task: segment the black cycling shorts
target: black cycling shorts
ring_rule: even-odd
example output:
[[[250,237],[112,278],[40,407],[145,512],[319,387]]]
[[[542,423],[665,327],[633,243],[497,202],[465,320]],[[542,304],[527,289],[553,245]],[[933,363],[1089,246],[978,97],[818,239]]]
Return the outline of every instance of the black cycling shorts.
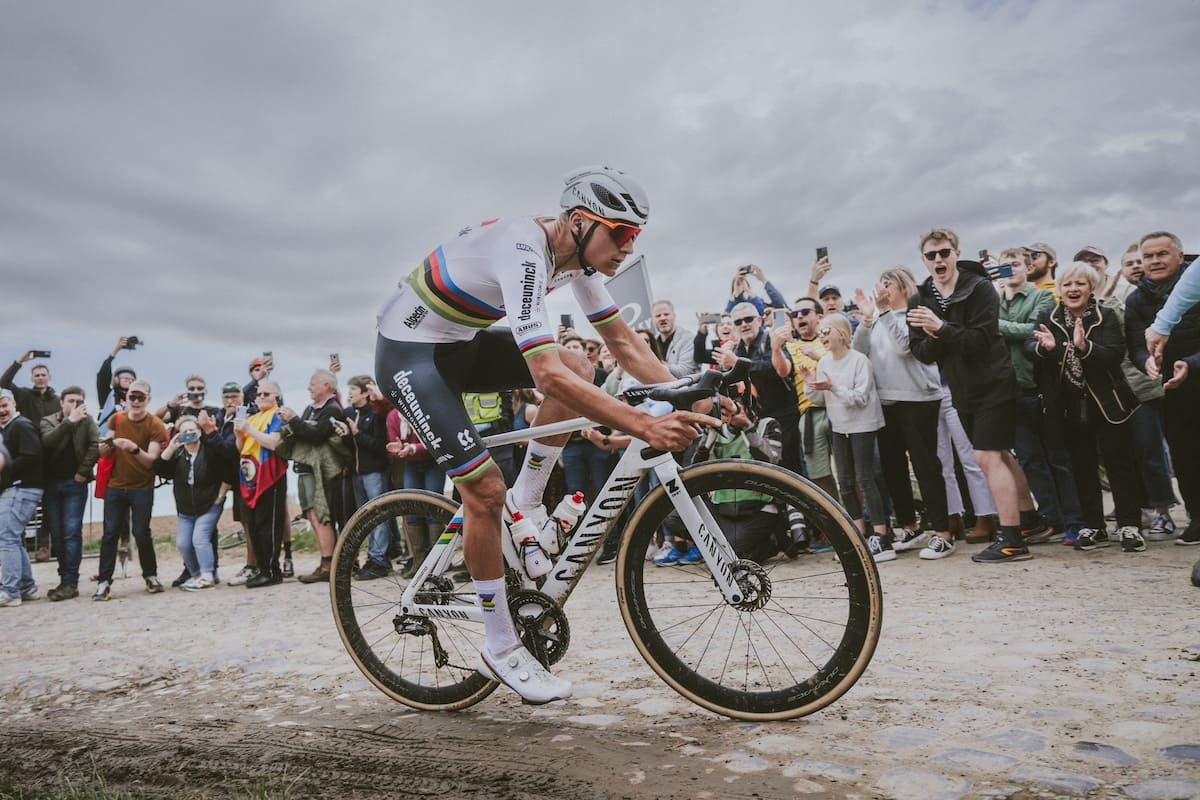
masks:
[[[534,387],[534,380],[510,330],[502,326],[480,330],[472,340],[446,343],[402,342],[378,336],[376,354],[376,380],[381,391],[412,426],[438,466],[457,484],[480,477],[494,463],[467,413],[461,397],[463,392],[490,392]]]

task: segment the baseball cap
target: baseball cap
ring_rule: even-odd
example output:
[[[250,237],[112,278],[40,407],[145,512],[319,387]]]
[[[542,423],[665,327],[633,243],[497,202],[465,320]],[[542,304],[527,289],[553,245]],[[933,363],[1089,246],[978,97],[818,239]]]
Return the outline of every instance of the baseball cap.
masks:
[[[1057,258],[1056,251],[1048,244],[1038,242],[1040,243],[1033,243],[1027,247],[1028,250],[1033,251],[1045,252],[1049,255],[1051,259],[1057,262]]]
[[[135,370],[127,366],[121,366],[114,369],[114,377],[118,377],[123,374],[127,374],[136,379],[137,377]]]
[[[1073,261],[1082,261],[1084,256],[1091,255],[1098,256],[1105,259],[1107,262],[1107,257],[1102,248],[1092,245],[1088,245],[1077,252],[1073,258]]]
[[[823,298],[828,294],[834,294],[841,298],[841,293],[838,287],[834,285],[826,285],[820,289],[818,297]]]
[[[236,382],[231,381],[223,384],[221,388],[221,394],[229,394],[236,393],[240,395],[242,392],[242,386]]]
[[[248,371],[251,371],[256,368],[264,365],[264,360],[260,358],[254,358],[249,364]]]

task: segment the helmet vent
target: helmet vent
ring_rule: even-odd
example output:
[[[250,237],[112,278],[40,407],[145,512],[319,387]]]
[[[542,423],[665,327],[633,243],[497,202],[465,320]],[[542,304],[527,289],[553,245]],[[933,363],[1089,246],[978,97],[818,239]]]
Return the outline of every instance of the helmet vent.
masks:
[[[615,195],[607,188],[597,183],[591,183],[591,188],[598,199],[607,206],[618,211],[623,211],[627,210],[627,206]]]

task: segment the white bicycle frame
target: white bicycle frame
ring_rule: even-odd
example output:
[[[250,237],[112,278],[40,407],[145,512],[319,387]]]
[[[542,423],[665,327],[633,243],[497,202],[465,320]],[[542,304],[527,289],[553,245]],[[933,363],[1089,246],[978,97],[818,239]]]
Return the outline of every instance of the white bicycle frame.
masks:
[[[618,517],[631,500],[636,487],[646,472],[654,470],[693,542],[699,549],[718,587],[729,603],[742,602],[742,592],[735,580],[732,567],[738,558],[702,499],[688,496],[679,477],[679,468],[671,453],[657,453],[648,458],[642,456],[647,444],[634,438],[617,464],[594,502],[585,510],[539,591],[563,606]],[[401,612],[408,615],[469,620],[482,623],[482,610],[475,604],[453,606],[415,602],[427,577],[448,570],[462,533],[461,505],[402,594]],[[483,438],[487,446],[500,446],[585,429],[596,424],[584,417]],[[522,578],[525,588],[536,589],[536,583],[527,576],[506,525],[502,525],[500,536],[505,560]]]

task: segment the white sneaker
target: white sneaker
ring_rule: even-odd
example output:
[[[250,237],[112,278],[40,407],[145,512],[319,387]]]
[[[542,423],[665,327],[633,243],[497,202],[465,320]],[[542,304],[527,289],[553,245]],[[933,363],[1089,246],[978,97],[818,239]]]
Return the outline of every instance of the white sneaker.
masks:
[[[1148,529],[1145,539],[1148,541],[1168,541],[1175,538],[1177,532],[1175,524],[1169,515],[1162,513],[1156,513],[1147,527]]]
[[[893,550],[900,552],[923,548],[929,543],[931,534],[925,531],[914,531],[902,527],[893,529]]]
[[[249,579],[258,575],[259,571],[256,567],[245,566],[228,581],[228,586],[237,586],[244,585]]]
[[[1146,542],[1136,526],[1125,526],[1119,528],[1117,532],[1117,538],[1124,552],[1141,552],[1146,550]]]
[[[956,548],[954,543],[939,536],[931,536],[927,545],[920,551],[919,558],[927,560],[934,560],[947,557],[953,553]]]
[[[19,594],[14,595],[6,592],[0,592],[0,607],[19,607],[23,600]]]
[[[215,582],[199,575],[199,577],[191,578],[179,587],[185,591],[199,591],[205,589],[211,588],[215,586]]]
[[[891,544],[882,535],[876,534],[872,534],[867,537],[868,549],[871,554],[874,561],[878,563],[895,560],[896,554]]]
[[[484,677],[500,681],[518,694],[526,704],[539,705],[570,697],[572,693],[571,683],[550,674],[522,645],[504,657],[493,657],[485,647],[480,653],[480,659],[477,669]]]
[[[647,553],[646,560],[656,562],[660,559],[665,557],[675,549],[673,542],[665,542],[661,547],[655,547],[652,543]]]
[[[21,592],[20,597],[23,602],[27,602],[37,600],[39,596],[39,591],[36,585],[29,589]]]

